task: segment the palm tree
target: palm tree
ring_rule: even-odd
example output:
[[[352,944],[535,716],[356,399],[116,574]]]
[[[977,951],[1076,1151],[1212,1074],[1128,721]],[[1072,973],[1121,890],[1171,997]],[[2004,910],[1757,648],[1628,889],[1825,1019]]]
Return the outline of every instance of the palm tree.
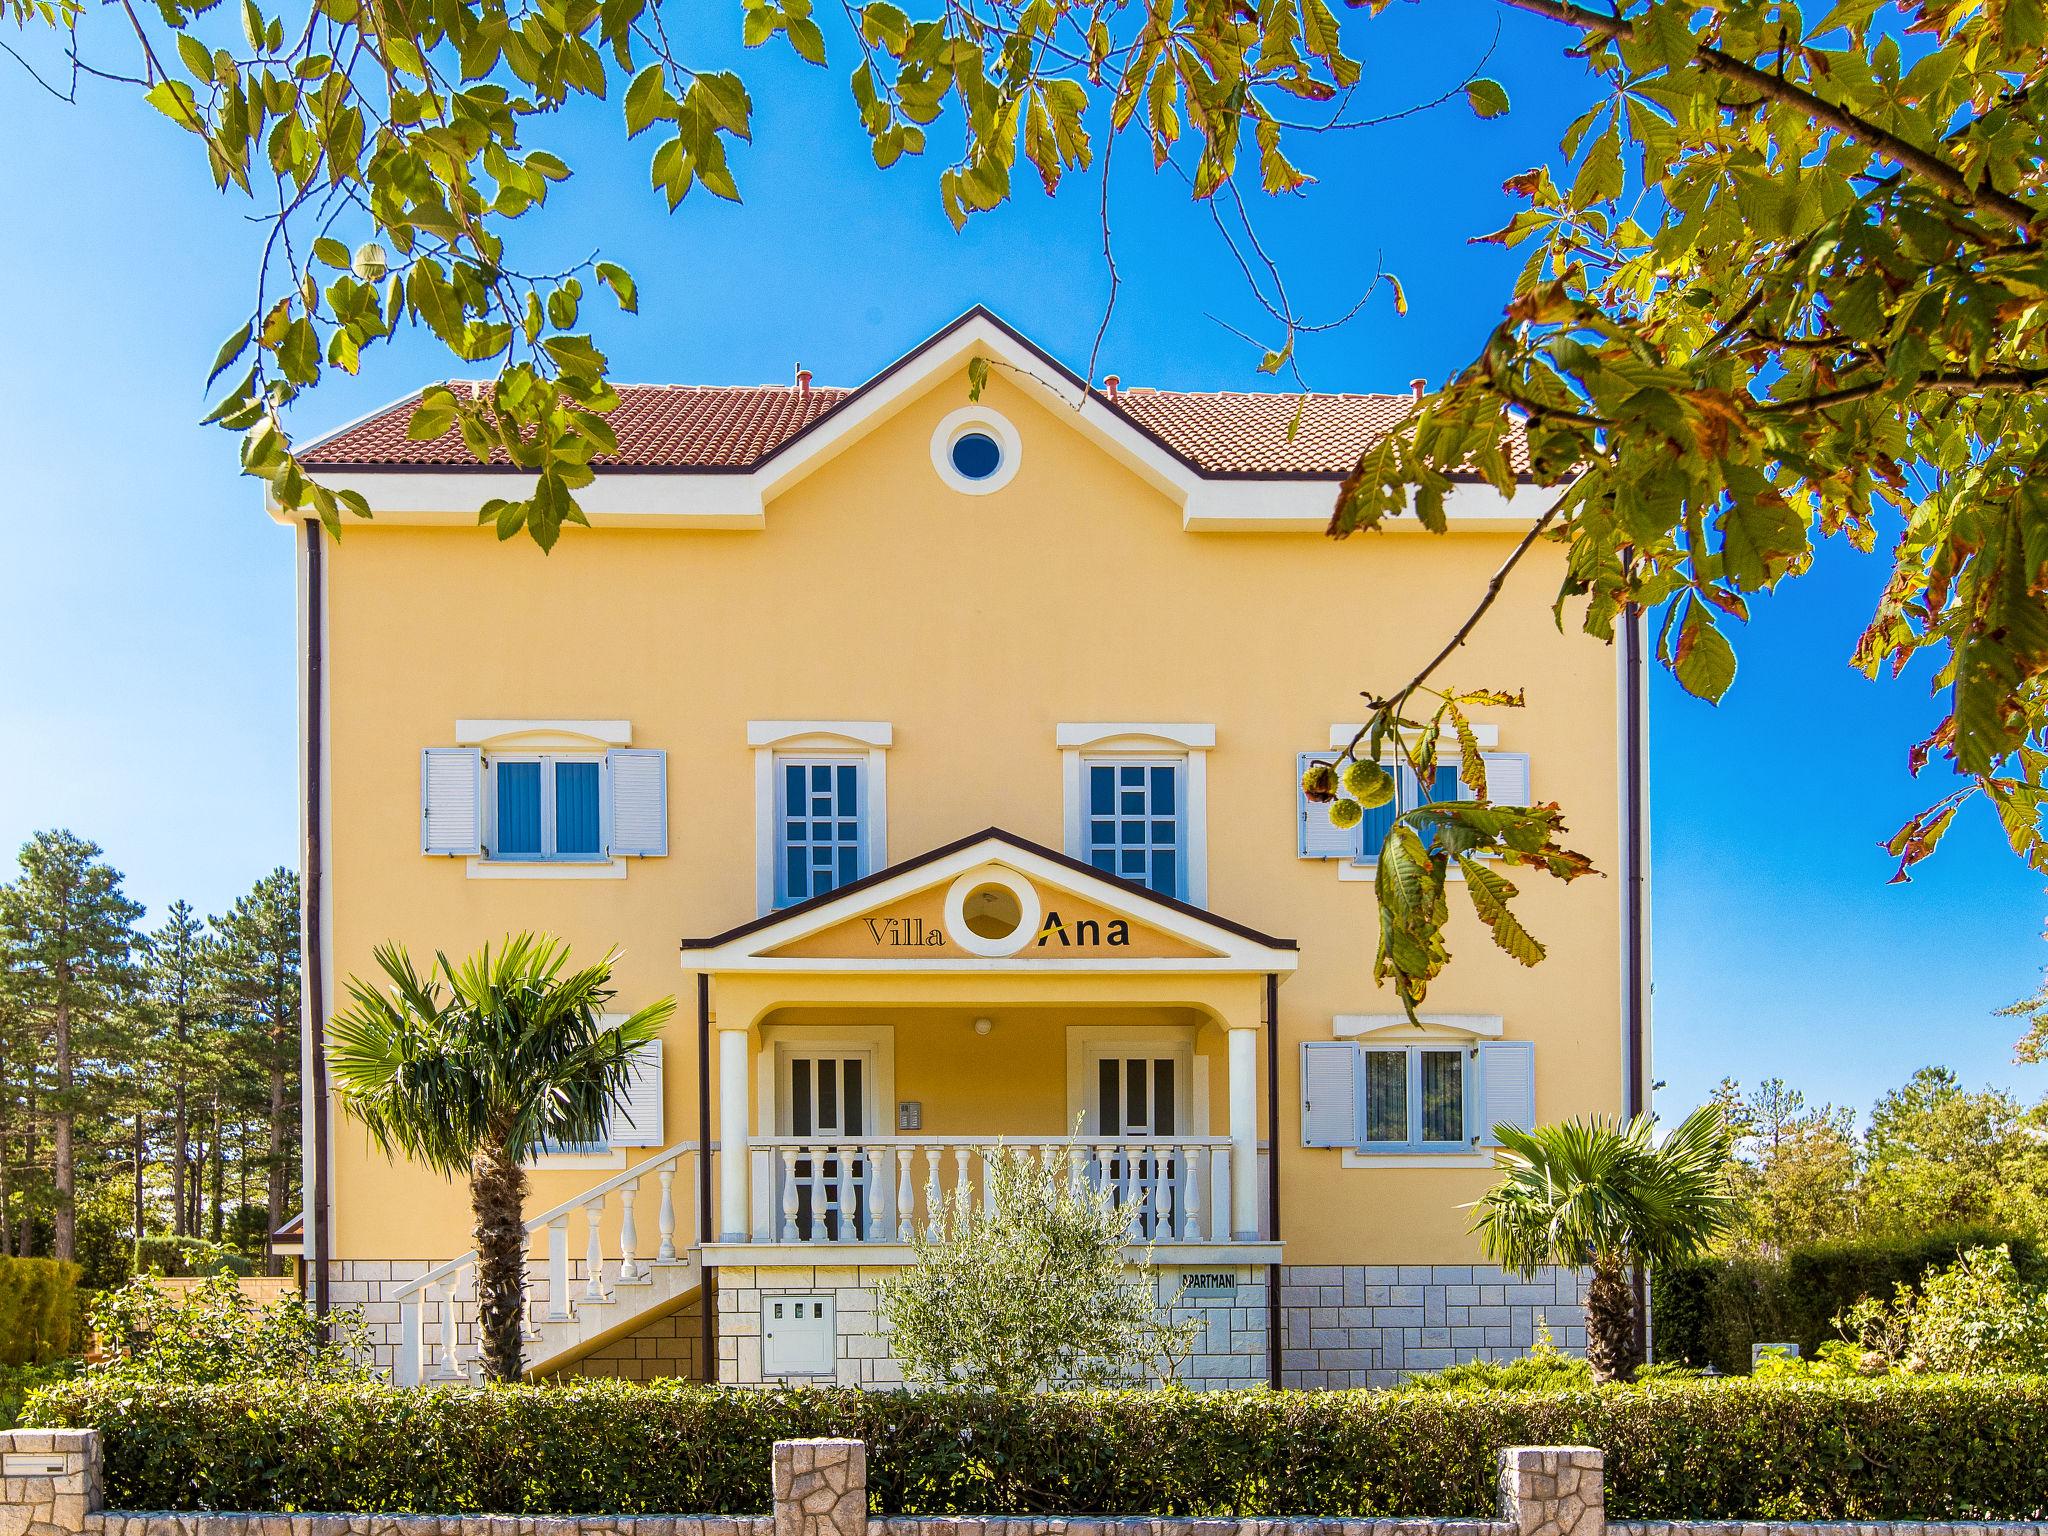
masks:
[[[1603,1119],[1548,1125],[1525,1131],[1505,1125],[1496,1128],[1504,1177],[1478,1204],[1473,1227],[1492,1261],[1527,1276],[1548,1265],[1592,1267],[1587,1303],[1587,1355],[1596,1383],[1628,1378],[1638,1365],[1632,1267],[1670,1265],[1697,1256],[1729,1224],[1732,1198],[1727,1176],[1732,1140],[1717,1105],[1701,1106],[1657,1144],[1648,1115],[1624,1123]]]
[[[440,953],[424,979],[402,947],[389,943],[374,952],[386,985],[350,978],[351,1005],[330,1022],[328,1055],[338,1100],[387,1155],[412,1157],[451,1178],[468,1175],[475,1222],[479,1326],[486,1372],[495,1381],[517,1381],[523,1373],[521,1333],[526,1241],[523,1210],[528,1185],[524,1165],[547,1142],[591,1141],[602,1135],[609,1110],[627,1084],[632,1053],[659,1035],[675,1008],[668,997],[612,1025],[604,1017],[617,950],[595,965],[565,975],[567,944],[544,936],[521,933],[457,966]]]

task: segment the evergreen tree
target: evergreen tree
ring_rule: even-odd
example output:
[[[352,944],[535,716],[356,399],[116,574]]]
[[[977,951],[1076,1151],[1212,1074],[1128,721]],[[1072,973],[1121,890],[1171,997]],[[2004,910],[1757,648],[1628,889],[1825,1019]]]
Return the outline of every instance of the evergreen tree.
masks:
[[[101,1110],[109,1077],[107,1065],[126,1056],[132,1019],[129,1003],[140,978],[133,957],[142,909],[123,895],[121,874],[103,861],[100,847],[63,831],[38,832],[20,851],[20,877],[0,890],[0,952],[5,954],[5,982],[39,1052],[31,1078],[47,1077],[41,1111],[51,1125],[54,1198],[51,1251],[60,1260],[76,1257],[77,1132],[81,1117]]]
[[[186,1196],[191,1165],[190,1085],[202,1011],[204,926],[190,903],[180,899],[169,906],[165,923],[150,936],[147,949],[151,1001],[155,1006],[158,1031],[152,1056],[161,1069],[170,1100],[169,1157],[173,1232],[182,1237],[190,1231]]]
[[[280,867],[264,877],[223,916],[213,919],[210,951],[214,990],[233,1042],[231,1057],[242,1070],[236,1087],[255,1086],[254,1117],[265,1126],[264,1155],[266,1229],[265,1254],[269,1273],[281,1273],[281,1265],[268,1251],[267,1231],[283,1218],[295,1195],[294,1160],[298,1116],[299,966],[299,878],[295,871]],[[214,1221],[222,1221],[219,1175],[225,1166],[217,1135]]]

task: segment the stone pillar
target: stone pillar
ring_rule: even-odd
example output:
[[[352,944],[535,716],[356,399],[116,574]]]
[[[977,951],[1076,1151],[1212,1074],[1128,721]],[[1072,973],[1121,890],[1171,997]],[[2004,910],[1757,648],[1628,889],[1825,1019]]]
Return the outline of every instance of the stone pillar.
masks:
[[[1598,1447],[1569,1446],[1561,1447],[1505,1447],[1500,1453],[1500,1514],[1517,1536],[1605,1536],[1604,1452]]]
[[[751,1153],[749,1149],[748,1076],[749,1035],[745,1028],[718,1030],[718,1066],[719,1106],[717,1134],[720,1158],[718,1240],[726,1242],[746,1242],[752,1225],[749,1185]]]
[[[103,1501],[101,1445],[97,1429],[25,1429],[0,1432],[0,1531],[10,1536],[73,1536],[86,1528],[87,1517],[100,1511]]]
[[[1233,1238],[1245,1240],[1257,1237],[1259,1181],[1258,1155],[1257,1029],[1251,1026],[1239,1027],[1233,1022],[1227,1032],[1228,1132],[1231,1142],[1231,1202],[1230,1225]]]
[[[857,1440],[824,1438],[777,1441],[772,1448],[772,1475],[774,1536],[868,1536],[868,1508],[865,1443]]]

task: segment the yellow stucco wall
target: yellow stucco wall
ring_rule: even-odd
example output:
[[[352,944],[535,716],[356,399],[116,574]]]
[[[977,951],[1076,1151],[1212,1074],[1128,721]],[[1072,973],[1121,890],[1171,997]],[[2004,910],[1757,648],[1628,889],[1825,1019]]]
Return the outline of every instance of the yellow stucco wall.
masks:
[[[1208,905],[1219,914],[1301,942],[1301,969],[1282,985],[1278,1136],[1289,1263],[1459,1262],[1471,1253],[1463,1210],[1488,1179],[1481,1169],[1344,1169],[1339,1153],[1298,1145],[1298,1042],[1330,1038],[1333,1014],[1396,1011],[1369,978],[1375,931],[1371,888],[1295,855],[1294,759],[1358,713],[1357,692],[1402,682],[1465,613],[1515,536],[1493,533],[1356,537],[1184,533],[1177,508],[996,372],[984,399],[1019,428],[1024,454],[1013,482],[983,498],[951,492],[932,471],[929,443],[937,420],[966,400],[965,374],[944,380],[770,504],[760,532],[568,530],[552,556],[481,530],[351,525],[331,554],[327,598],[334,975],[368,971],[375,942],[460,953],[512,929],[559,933],[585,958],[620,945],[621,1003],[680,999],[665,1066],[667,1138],[694,1135],[697,1093],[693,978],[679,970],[677,943],[755,916],[755,775],[746,722],[757,719],[888,720],[888,853],[902,860],[993,823],[1054,848],[1062,842],[1061,721],[1205,722],[1217,730],[1208,761]],[[630,862],[624,880],[483,880],[419,851],[419,750],[451,743],[457,718],[628,718],[635,743],[668,751],[670,855]],[[1531,972],[1499,955],[1468,911],[1453,921],[1454,966],[1430,994],[1431,1009],[1502,1015],[1508,1037],[1535,1039],[1539,1117],[1615,1111],[1620,1098],[1619,882],[1593,879],[1559,890],[1530,875],[1523,910],[1551,957]],[[1533,558],[1441,681],[1528,691],[1527,711],[1482,711],[1505,749],[1529,751],[1536,797],[1565,802],[1575,843],[1607,870],[1617,867],[1616,678],[1612,653],[1551,623],[1557,557]],[[932,1012],[905,1016],[896,1045],[903,1097],[923,1096],[927,1130],[1022,1130],[1057,1117],[1064,1093],[1053,1013],[1019,1014],[984,1040],[964,1031],[977,999],[955,988],[918,992]],[[395,1169],[336,1117],[335,1256],[442,1259],[469,1245],[464,1191],[412,1169]],[[539,1171],[533,1209],[566,1198],[601,1174]],[[1212,1125],[1223,1129],[1222,1031],[1199,1033],[1213,1064]],[[721,1011],[771,999],[722,981]],[[994,1081],[1007,1096],[970,1116],[962,1106]],[[1148,992],[1148,1006],[1190,1001]]]

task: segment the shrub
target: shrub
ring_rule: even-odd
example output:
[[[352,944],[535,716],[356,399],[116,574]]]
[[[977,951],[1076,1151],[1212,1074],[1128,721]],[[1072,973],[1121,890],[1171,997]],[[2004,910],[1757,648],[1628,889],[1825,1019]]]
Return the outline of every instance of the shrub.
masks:
[[[1411,1377],[1397,1390],[1419,1392],[1489,1392],[1566,1391],[1593,1386],[1592,1368],[1585,1359],[1564,1354],[1557,1347],[1546,1321],[1539,1316],[1534,1341],[1526,1354],[1510,1360],[1474,1360]]]
[[[243,1293],[231,1275],[208,1277],[181,1295],[166,1294],[149,1276],[139,1276],[118,1290],[102,1293],[93,1307],[93,1329],[107,1359],[95,1368],[95,1375],[140,1382],[217,1383],[257,1379],[282,1379],[300,1383],[367,1380],[367,1334],[358,1314],[348,1310],[329,1316],[327,1338],[310,1309],[292,1297],[258,1307]]]
[[[14,1428],[19,1421],[26,1398],[40,1389],[75,1375],[81,1362],[74,1360],[59,1360],[47,1363],[16,1365],[0,1365],[0,1430]]]
[[[245,1255],[231,1247],[194,1236],[146,1236],[138,1247],[136,1272],[172,1277],[191,1277],[221,1274],[246,1275],[253,1272],[253,1266]]]
[[[769,1447],[776,1438],[843,1433],[868,1442],[871,1493],[882,1513],[1417,1516],[1478,1517],[1492,1512],[1498,1448],[1512,1444],[1595,1444],[1607,1449],[1608,1511],[1613,1518],[2038,1519],[2048,1512],[2048,1381],[1900,1376],[1877,1381],[1681,1382],[1547,1394],[1166,1391],[997,1396],[950,1390],[905,1395],[833,1389],[757,1392],[665,1382],[429,1389],[290,1383],[187,1387],[88,1379],[51,1388],[29,1405],[35,1423],[103,1428],[111,1504],[124,1508],[551,1513],[758,1513],[769,1508]]]
[[[48,1363],[76,1354],[80,1346],[80,1311],[77,1286],[79,1271],[75,1264],[44,1258],[0,1257],[0,1365],[17,1366]]]
[[[1054,1383],[1101,1386],[1145,1380],[1148,1367],[1162,1365],[1168,1378],[1194,1348],[1199,1320],[1161,1321],[1155,1272],[1146,1265],[1134,1277],[1124,1259],[1132,1220],[1110,1191],[1069,1180],[1065,1155],[1050,1168],[1010,1147],[989,1160],[990,1199],[986,1207],[947,1211],[940,1239],[914,1238],[917,1261],[878,1283],[876,1304],[909,1381],[929,1385],[973,1382],[994,1389],[1032,1391]]]
[[[1918,1287],[1900,1285],[1890,1302],[1868,1297],[1852,1307],[1837,1321],[1851,1348],[1859,1352],[1863,1368],[1969,1373],[2048,1371],[2048,1289],[2021,1282],[2007,1247],[1969,1249],[1951,1266],[1929,1273]]]
[[[1753,1343],[1793,1341],[1810,1357],[1837,1334],[1833,1319],[1867,1297],[1890,1298],[1899,1285],[1916,1285],[1929,1270],[1951,1265],[1967,1249],[2008,1245],[2019,1278],[2030,1283],[2048,1282],[2048,1255],[2030,1238],[1985,1228],[1965,1227],[1903,1237],[1862,1238],[1818,1243],[1790,1249],[1782,1260],[1740,1256],[1708,1259],[1660,1271],[1652,1275],[1653,1336],[1656,1359],[1747,1372]]]

